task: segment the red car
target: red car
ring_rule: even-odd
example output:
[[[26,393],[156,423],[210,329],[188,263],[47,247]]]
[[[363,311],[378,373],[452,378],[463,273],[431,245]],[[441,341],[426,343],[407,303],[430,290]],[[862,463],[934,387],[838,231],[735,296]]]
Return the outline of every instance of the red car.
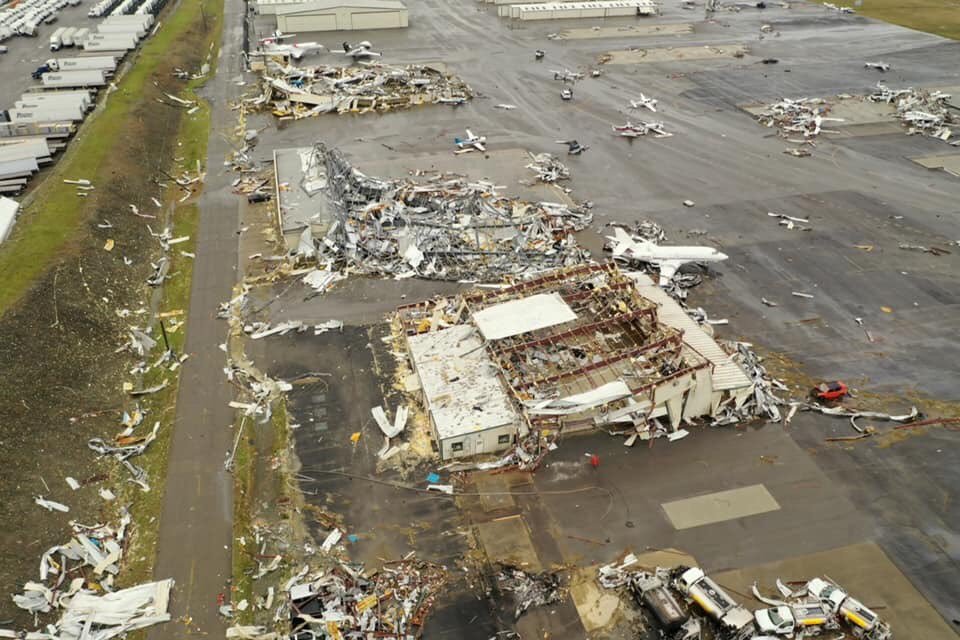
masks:
[[[848,386],[844,383],[840,381],[823,382],[813,389],[811,393],[814,398],[821,401],[831,402],[839,400],[848,394]]]

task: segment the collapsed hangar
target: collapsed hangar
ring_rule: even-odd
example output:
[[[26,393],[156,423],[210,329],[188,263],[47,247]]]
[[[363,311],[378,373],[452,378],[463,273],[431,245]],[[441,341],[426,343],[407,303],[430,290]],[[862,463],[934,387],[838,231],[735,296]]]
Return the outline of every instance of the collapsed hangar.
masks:
[[[293,33],[404,28],[408,26],[408,8],[399,0],[258,0],[258,11],[265,15],[272,14],[276,16],[278,31]]]
[[[443,460],[509,449],[517,439],[537,430],[570,431],[600,427],[611,429],[636,429],[640,438],[654,437],[654,420],[662,418],[673,432],[683,421],[715,415],[726,405],[741,406],[753,391],[753,383],[736,362],[672,299],[643,274],[624,274],[612,262],[563,268],[506,288],[475,291],[453,298],[441,298],[400,307],[398,313],[412,367],[419,379],[420,395]]]

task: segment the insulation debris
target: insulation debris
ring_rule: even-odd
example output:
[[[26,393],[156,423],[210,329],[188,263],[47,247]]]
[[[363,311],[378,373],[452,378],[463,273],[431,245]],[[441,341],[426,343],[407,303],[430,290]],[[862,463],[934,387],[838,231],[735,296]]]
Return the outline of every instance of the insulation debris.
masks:
[[[410,180],[384,180],[368,177],[353,167],[339,151],[317,144],[312,151],[327,168],[329,195],[335,206],[334,219],[319,247],[320,257],[346,264],[353,272],[446,280],[501,280],[504,276],[580,263],[588,255],[576,243],[572,233],[587,227],[593,216],[588,210],[549,202],[530,203],[497,195],[492,184],[468,182],[462,178],[449,175],[435,175],[421,182]]]
[[[425,65],[396,66],[367,62],[359,66],[346,67],[321,65],[307,67],[279,66],[271,64],[262,76],[262,94],[244,101],[246,105],[253,107],[270,107],[275,116],[300,118],[329,113],[360,113],[381,112],[426,104],[459,103],[474,97],[471,88],[456,76]]]

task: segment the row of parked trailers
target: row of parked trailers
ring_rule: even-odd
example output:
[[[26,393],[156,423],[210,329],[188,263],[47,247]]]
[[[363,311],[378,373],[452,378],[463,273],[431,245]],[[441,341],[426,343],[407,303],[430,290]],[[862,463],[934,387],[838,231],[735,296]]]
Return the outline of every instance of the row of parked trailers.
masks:
[[[16,3],[10,3],[0,10],[0,43],[13,36],[36,36],[38,28],[42,23],[50,23],[56,20],[61,8],[79,5],[80,0],[23,0]]]
[[[56,51],[62,48],[75,46],[91,52],[116,51],[126,51],[134,49],[138,43],[147,33],[153,22],[153,14],[112,15],[105,19],[93,30],[85,28],[78,29],[71,27],[57,29],[50,37],[50,50]]]
[[[95,32],[89,33],[82,43],[83,54],[50,59],[32,73],[39,84],[25,92],[0,115],[0,196],[13,195],[23,190],[33,175],[46,164],[53,162],[56,154],[63,149],[82,121],[95,105],[98,90],[110,82],[121,59],[147,35],[155,20],[152,13],[111,15],[103,20]],[[159,8],[163,1],[153,2],[147,1],[137,5]],[[78,45],[75,31],[72,36],[74,46]]]
[[[117,16],[115,15],[135,14],[140,15],[151,14],[155,14],[163,4],[164,0],[100,0],[93,5],[88,12],[88,17]]]

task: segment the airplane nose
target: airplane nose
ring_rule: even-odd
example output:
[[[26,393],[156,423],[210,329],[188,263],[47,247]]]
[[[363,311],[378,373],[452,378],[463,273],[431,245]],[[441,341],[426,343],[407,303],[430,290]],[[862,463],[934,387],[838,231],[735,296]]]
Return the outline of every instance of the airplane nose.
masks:
[[[718,259],[721,260],[725,260],[729,257],[727,255],[721,252],[717,251],[716,254]]]

